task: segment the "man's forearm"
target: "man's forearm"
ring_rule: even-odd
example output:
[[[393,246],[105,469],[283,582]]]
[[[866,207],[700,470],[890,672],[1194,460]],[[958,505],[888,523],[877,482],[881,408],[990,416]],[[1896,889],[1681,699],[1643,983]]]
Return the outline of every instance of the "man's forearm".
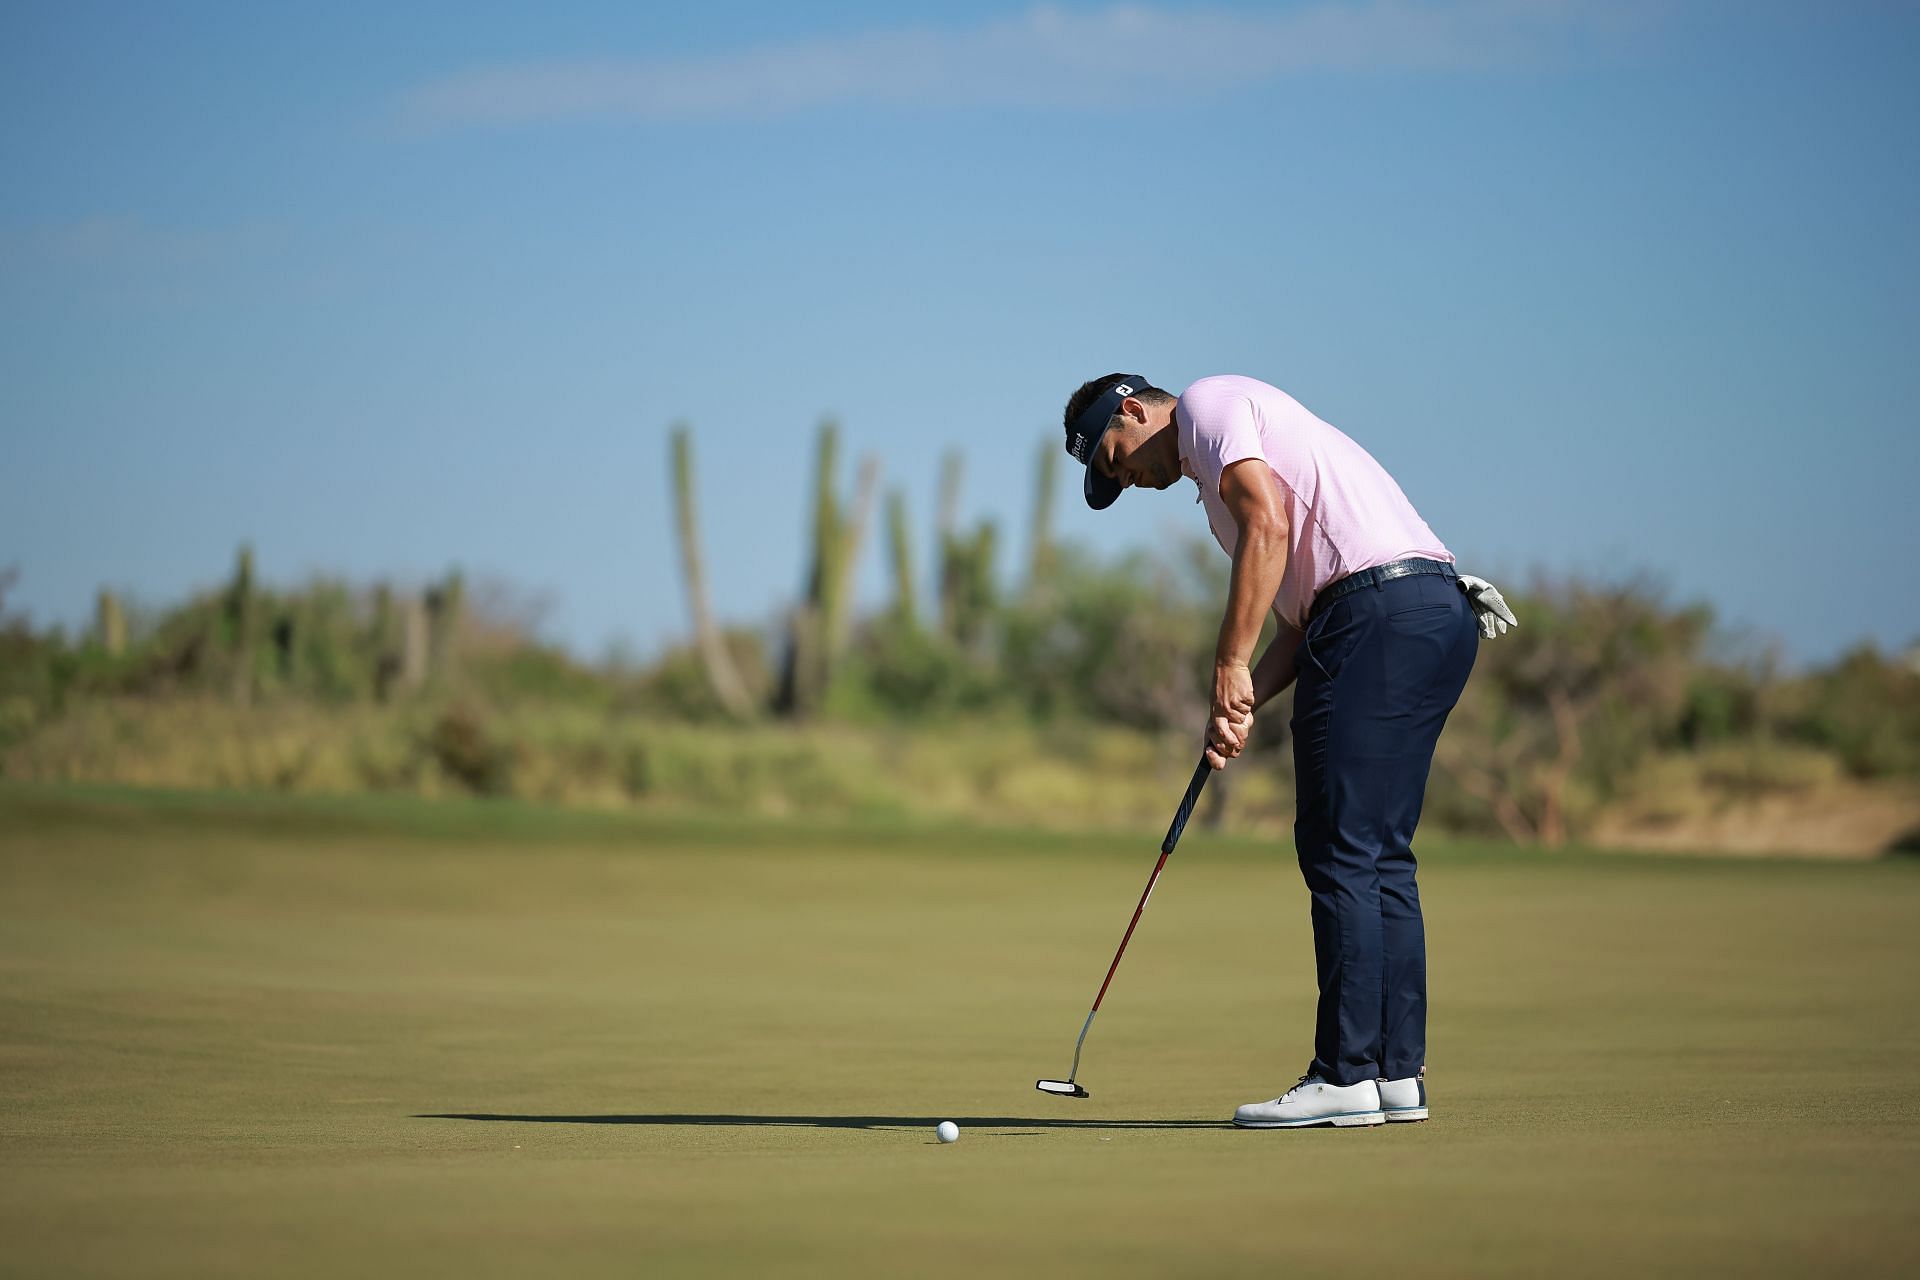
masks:
[[[1297,675],[1297,655],[1302,632],[1283,623],[1251,672],[1256,710],[1290,686]]]
[[[1249,663],[1267,615],[1286,573],[1290,529],[1282,494],[1269,464],[1250,456],[1231,463],[1220,475],[1220,496],[1234,520],[1237,531],[1228,599],[1218,638],[1209,706],[1207,759],[1213,768],[1221,768],[1244,749],[1248,721],[1258,702]]]
[[[1242,526],[1234,555],[1229,595],[1216,650],[1216,666],[1248,665],[1266,617],[1285,573],[1288,553],[1286,525],[1250,521]]]

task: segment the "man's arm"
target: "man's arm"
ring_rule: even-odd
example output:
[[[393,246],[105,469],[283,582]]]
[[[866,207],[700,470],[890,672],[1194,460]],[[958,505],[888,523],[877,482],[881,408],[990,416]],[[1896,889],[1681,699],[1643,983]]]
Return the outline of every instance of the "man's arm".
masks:
[[[1238,530],[1228,598],[1217,644],[1208,733],[1208,755],[1218,769],[1243,749],[1247,725],[1259,701],[1249,664],[1264,621],[1286,571],[1289,527],[1278,485],[1263,458],[1246,458],[1231,464],[1222,475],[1219,492]],[[1269,697],[1284,686],[1284,681],[1263,692]],[[1284,673],[1271,671],[1275,679]]]
[[[1296,675],[1296,663],[1302,631],[1276,618],[1277,626],[1276,633],[1252,671],[1252,678],[1256,711],[1292,684]]]

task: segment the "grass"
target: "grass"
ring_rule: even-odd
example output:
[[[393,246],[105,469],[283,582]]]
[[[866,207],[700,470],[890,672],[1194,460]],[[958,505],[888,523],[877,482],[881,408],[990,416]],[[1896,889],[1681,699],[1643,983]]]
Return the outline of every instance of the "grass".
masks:
[[[1220,1124],[1237,1103],[1274,1094],[1302,1069],[1313,998],[1305,900],[1285,847],[1191,835],[1170,866],[1087,1046],[1087,1102],[1043,1098],[1032,1079],[1065,1071],[1084,1010],[1152,861],[1154,841],[925,827],[550,813],[536,808],[75,790],[0,786],[0,1274],[28,1275],[493,1274],[1369,1274],[1473,1275],[1912,1274],[1920,1258],[1910,1187],[1920,1171],[1920,865],[1727,862],[1432,845],[1424,853],[1433,974],[1432,1123],[1377,1131],[1237,1132]],[[939,1119],[960,1122],[958,1145],[934,1143]]]

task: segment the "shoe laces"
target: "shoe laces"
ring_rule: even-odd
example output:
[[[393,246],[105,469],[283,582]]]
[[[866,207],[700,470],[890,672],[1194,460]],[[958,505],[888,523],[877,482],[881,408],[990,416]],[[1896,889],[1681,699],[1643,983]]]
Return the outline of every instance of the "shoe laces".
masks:
[[[1319,1077],[1310,1072],[1300,1077],[1296,1084],[1288,1089],[1282,1096],[1283,1101],[1302,1089],[1311,1082],[1319,1082]]]

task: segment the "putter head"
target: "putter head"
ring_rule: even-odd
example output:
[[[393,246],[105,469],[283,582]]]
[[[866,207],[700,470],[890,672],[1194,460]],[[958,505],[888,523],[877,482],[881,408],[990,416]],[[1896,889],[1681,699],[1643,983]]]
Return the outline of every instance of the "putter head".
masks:
[[[1071,1080],[1063,1081],[1059,1080],[1041,1079],[1036,1082],[1036,1088],[1040,1091],[1059,1096],[1075,1098],[1086,1098],[1090,1096],[1087,1090]]]

